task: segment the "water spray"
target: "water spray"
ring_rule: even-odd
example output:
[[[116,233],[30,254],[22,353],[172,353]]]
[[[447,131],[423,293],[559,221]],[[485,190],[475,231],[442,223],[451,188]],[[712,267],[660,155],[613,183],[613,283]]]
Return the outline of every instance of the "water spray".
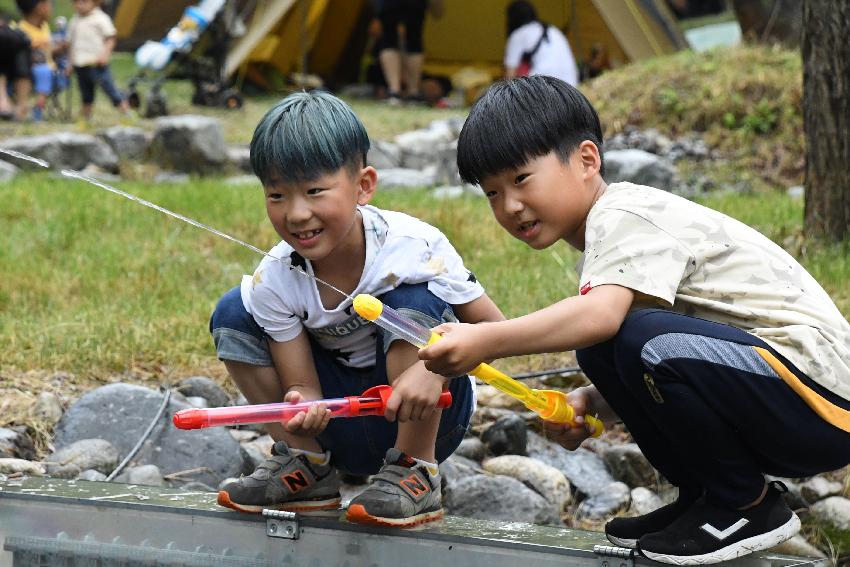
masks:
[[[575,412],[567,402],[566,395],[561,391],[532,389],[483,362],[469,373],[519,401],[529,409],[536,412],[545,420],[558,423],[568,423],[573,427],[581,427],[575,420]],[[399,336],[414,346],[422,348],[440,339],[440,335],[405,317],[367,293],[354,297],[301,268],[290,264],[290,268],[352,300],[355,311],[362,317]],[[247,248],[259,254],[277,261],[283,260],[244,241],[192,219],[76,171],[64,169],[59,172],[64,177],[80,180],[165,214]],[[32,162],[46,168],[52,167],[48,162],[16,151],[0,148],[1,153]],[[585,421],[594,428],[593,436],[598,437],[604,431],[604,424],[597,417],[585,415]]]

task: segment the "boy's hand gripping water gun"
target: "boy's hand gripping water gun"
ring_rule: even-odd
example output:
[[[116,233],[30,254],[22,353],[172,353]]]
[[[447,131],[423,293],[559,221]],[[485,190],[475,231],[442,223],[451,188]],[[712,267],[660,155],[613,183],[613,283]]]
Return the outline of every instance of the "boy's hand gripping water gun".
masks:
[[[255,423],[285,422],[313,406],[323,404],[329,409],[331,418],[384,415],[386,404],[392,392],[392,387],[388,385],[380,385],[368,389],[360,396],[352,396],[295,403],[277,403],[229,407],[199,409],[191,408],[178,411],[173,415],[173,422],[176,427],[182,429],[196,429],[216,426]],[[445,408],[452,404],[451,392],[445,391],[439,397],[436,407]]]
[[[533,389],[486,364],[482,363],[472,370],[470,374],[510,396],[520,401],[529,409],[537,413],[544,420],[556,423],[566,423],[573,427],[582,427],[575,420],[575,411],[568,403],[565,393],[559,391]],[[442,337],[417,322],[403,316],[374,297],[367,294],[359,294],[354,298],[353,307],[360,316],[401,337],[418,348],[424,348]],[[599,437],[604,429],[604,424],[596,417],[584,415],[585,422],[594,428],[593,437]]]

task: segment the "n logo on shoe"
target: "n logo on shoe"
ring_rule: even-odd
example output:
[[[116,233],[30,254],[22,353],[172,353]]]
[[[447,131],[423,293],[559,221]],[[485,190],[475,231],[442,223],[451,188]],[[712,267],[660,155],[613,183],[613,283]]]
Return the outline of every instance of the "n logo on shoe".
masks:
[[[742,518],[722,531],[707,523],[701,526],[700,528],[720,541],[724,540],[748,524],[748,519]]]
[[[290,491],[290,492],[295,493],[307,487],[309,483],[302,470],[298,470],[293,473],[281,476],[281,480],[286,484]]]
[[[411,474],[410,476],[400,481],[400,485],[415,498],[417,498],[422,494],[427,493],[430,489],[430,487],[423,483],[416,474]]]

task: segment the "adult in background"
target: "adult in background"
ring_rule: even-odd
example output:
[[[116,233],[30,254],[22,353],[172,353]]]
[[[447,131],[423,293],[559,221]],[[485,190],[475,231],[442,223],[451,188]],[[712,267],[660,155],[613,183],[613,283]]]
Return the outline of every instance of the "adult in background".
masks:
[[[566,37],[558,28],[540,21],[533,5],[524,0],[516,0],[507,7],[507,41],[504,60],[506,80],[519,76],[546,75],[558,78],[573,86],[577,85],[579,78],[576,62]]]
[[[4,14],[0,14],[0,119],[13,119],[22,120],[26,118],[27,112],[27,101],[31,92],[30,69],[30,41],[27,35],[11,26],[12,19]],[[14,110],[7,91],[9,85],[12,85],[15,96],[15,105]]]
[[[434,17],[441,17],[443,9],[442,0],[373,0],[375,17],[370,26],[370,34],[377,39],[376,49],[382,72],[387,84],[387,98],[389,103],[396,104],[401,101],[403,83],[406,88],[404,92],[406,99],[416,101],[422,100],[420,89],[422,70],[424,62],[423,43],[423,31],[426,12],[430,11]],[[399,33],[400,26],[404,28],[403,45]]]

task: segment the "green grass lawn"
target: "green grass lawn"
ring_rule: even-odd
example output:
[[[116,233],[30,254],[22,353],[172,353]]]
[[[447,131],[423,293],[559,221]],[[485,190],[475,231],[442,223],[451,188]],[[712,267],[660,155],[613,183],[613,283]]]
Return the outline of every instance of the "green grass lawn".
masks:
[[[4,274],[0,291],[0,333],[0,369],[59,370],[102,377],[135,367],[188,369],[213,363],[214,356],[206,325],[218,295],[238,283],[242,274],[251,272],[260,258],[249,250],[84,183],[33,173],[2,187],[4,206],[0,212],[0,273]],[[536,253],[510,237],[497,226],[483,197],[466,197],[437,206],[427,191],[379,193],[376,205],[409,212],[443,229],[507,316],[518,316],[576,292],[575,253],[564,244]],[[210,179],[187,184],[154,186],[123,182],[122,188],[266,249],[278,241],[265,217],[260,189],[253,186],[227,186]],[[803,203],[780,194],[754,195],[721,194],[706,199],[706,203],[741,219],[798,252]],[[850,311],[850,291],[846,285],[850,271],[847,246],[812,247],[802,252],[801,260],[834,298],[846,316]]]

